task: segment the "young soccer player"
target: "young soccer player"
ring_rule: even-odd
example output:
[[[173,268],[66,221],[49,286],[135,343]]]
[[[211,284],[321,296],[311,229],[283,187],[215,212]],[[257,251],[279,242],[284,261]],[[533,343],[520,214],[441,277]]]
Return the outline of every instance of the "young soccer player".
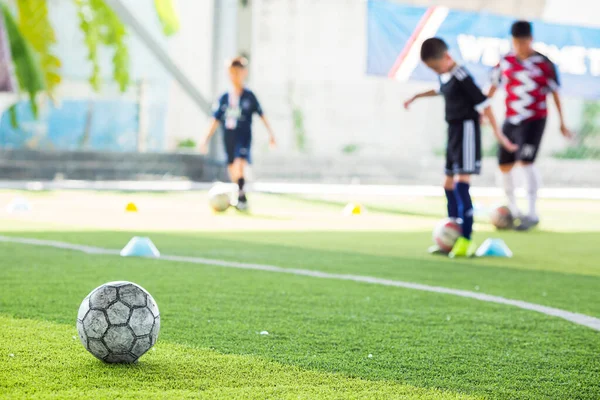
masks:
[[[232,85],[230,91],[222,95],[215,106],[213,117],[202,145],[202,151],[207,154],[209,142],[219,126],[223,124],[224,132],[224,144],[228,162],[228,170],[231,181],[237,184],[239,188],[237,209],[244,211],[248,208],[247,196],[244,190],[245,180],[244,174],[247,163],[251,161],[252,123],[252,118],[254,113],[259,115],[268,131],[271,146],[276,146],[276,141],[270,123],[264,115],[263,111],[254,93],[245,87],[245,82],[248,74],[247,67],[247,60],[242,57],[237,57],[230,62],[228,66],[229,77]]]
[[[521,222],[516,226],[517,230],[529,230],[540,222],[536,210],[537,192],[540,185],[538,173],[534,165],[546,124],[547,112],[547,104],[546,100],[548,93],[552,93],[560,120],[560,130],[563,136],[570,138],[572,134],[565,124],[560,97],[558,93],[559,83],[557,71],[554,65],[548,58],[534,50],[531,23],[524,21],[517,21],[512,25],[511,32],[514,51],[505,56],[494,70],[491,88],[487,97],[493,97],[499,85],[504,85],[507,93],[506,102],[506,118],[503,128],[503,133],[520,147],[514,154],[501,147],[498,153],[499,163],[503,178],[503,184],[512,214]],[[521,165],[525,175],[529,208],[528,214],[523,216],[517,207],[512,170],[516,163]]]
[[[481,134],[479,121],[481,111],[489,119],[497,139],[508,151],[516,151],[516,146],[503,135],[498,127],[488,99],[481,91],[465,68],[458,65],[449,53],[447,44],[440,38],[426,39],[421,48],[421,60],[440,76],[440,86],[438,90],[432,90],[417,94],[403,104],[407,109],[416,99],[443,95],[445,102],[445,115],[448,126],[448,140],[447,145],[444,188],[446,193],[448,217],[462,219],[462,236],[456,243],[450,254],[451,257],[473,256],[476,248],[471,238],[473,226],[473,206],[470,194],[470,176],[481,172]],[[433,253],[440,249],[430,249]]]

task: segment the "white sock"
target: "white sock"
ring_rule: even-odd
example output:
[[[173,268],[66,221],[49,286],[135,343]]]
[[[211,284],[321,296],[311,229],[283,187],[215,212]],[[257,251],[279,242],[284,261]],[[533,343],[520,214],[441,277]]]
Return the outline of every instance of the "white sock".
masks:
[[[505,193],[509,202],[508,206],[514,216],[519,216],[521,213],[518,207],[515,192],[513,172],[512,170],[506,173],[502,172],[502,176]]]
[[[527,195],[529,206],[529,217],[534,219],[538,219],[536,208],[537,198],[537,194],[540,184],[540,178],[537,170],[533,164],[523,166],[523,169],[526,183]]]

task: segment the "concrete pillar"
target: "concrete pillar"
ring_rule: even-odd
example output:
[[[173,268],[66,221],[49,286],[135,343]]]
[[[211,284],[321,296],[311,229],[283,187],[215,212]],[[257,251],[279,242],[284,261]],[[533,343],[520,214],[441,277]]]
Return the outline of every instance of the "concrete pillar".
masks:
[[[228,85],[227,72],[225,68],[225,61],[238,55],[239,50],[238,25],[239,0],[214,0],[213,37],[213,65],[212,74],[213,78],[212,83],[212,93],[215,98],[224,91],[228,89]]]

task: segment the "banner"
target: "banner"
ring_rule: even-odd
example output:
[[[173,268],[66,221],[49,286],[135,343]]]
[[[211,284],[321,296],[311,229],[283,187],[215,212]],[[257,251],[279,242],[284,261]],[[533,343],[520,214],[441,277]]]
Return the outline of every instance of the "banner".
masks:
[[[388,0],[368,0],[368,41],[367,74],[387,77],[401,81],[415,80],[428,81],[437,81],[437,77],[420,62],[420,46],[425,39],[436,36],[445,39],[453,56],[467,67],[481,86],[489,85],[491,70],[511,48],[510,27],[515,18],[485,13],[468,12],[449,9],[445,7],[417,7],[398,4]],[[561,92],[569,96],[591,99],[600,99],[600,29],[547,23],[539,20],[533,20],[535,49],[549,57],[557,66],[561,80]]]

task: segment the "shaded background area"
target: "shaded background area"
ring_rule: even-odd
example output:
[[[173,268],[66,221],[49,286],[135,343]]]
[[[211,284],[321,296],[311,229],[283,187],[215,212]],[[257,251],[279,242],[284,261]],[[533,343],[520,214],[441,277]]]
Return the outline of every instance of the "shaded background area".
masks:
[[[414,92],[432,86],[427,83],[395,81],[366,75],[367,45],[367,2],[355,0],[329,0],[315,1],[287,0],[213,1],[175,0],[181,28],[172,37],[164,37],[152,0],[122,0],[137,20],[208,102],[228,87],[222,61],[239,53],[247,54],[251,61],[250,86],[258,95],[275,128],[281,146],[270,152],[263,127],[256,124],[253,175],[258,180],[423,184],[437,184],[441,170],[445,131],[441,99],[417,104],[410,114],[401,109],[402,100]],[[0,122],[0,179],[23,179],[23,170],[12,161],[28,157],[13,155],[23,149],[47,153],[94,152],[93,163],[48,171],[43,177],[31,174],[30,179],[46,179],[50,174],[70,179],[94,179],[82,171],[100,163],[110,168],[116,159],[103,153],[125,152],[129,164],[120,163],[120,170],[131,170],[130,179],[168,179],[188,168],[174,157],[170,168],[145,168],[142,153],[187,153],[200,166],[206,161],[197,154],[197,144],[207,124],[206,110],[202,110],[157,58],[135,31],[128,27],[126,39],[130,57],[131,84],[123,94],[111,80],[113,52],[99,49],[104,85],[96,93],[87,82],[92,67],[88,60],[84,35],[78,27],[76,7],[73,2],[48,1],[49,16],[57,36],[52,49],[61,60],[62,84],[58,87],[54,101],[41,101],[38,119],[31,114],[26,98],[21,98],[16,110],[21,124],[13,128],[5,111]],[[557,117],[552,109],[541,157],[546,186],[598,186],[600,167],[600,105],[595,101],[572,98],[565,99],[567,121],[579,134],[577,142],[566,143],[559,134]],[[455,9],[587,26],[598,27],[590,8],[600,6],[584,1],[535,0],[523,2],[405,0],[395,3],[421,6],[444,5]],[[495,145],[490,131],[486,128],[484,174],[477,184],[495,184]],[[222,165],[224,159],[220,141],[216,139],[210,158],[212,165]],[[215,179],[219,174],[178,175],[180,178],[207,181]],[[14,101],[14,95],[1,95],[0,104]],[[494,99],[497,112],[502,113],[502,98]],[[28,155],[34,159],[47,159],[46,155]]]

